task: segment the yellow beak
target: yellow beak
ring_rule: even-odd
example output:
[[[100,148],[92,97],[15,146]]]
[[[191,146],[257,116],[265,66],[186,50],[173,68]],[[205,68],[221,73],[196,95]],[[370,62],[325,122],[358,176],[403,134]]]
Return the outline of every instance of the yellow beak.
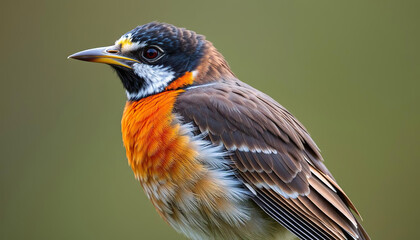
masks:
[[[114,46],[109,46],[107,47],[103,47],[90,49],[78,52],[69,56],[68,58],[71,58],[84,61],[94,62],[120,66],[132,69],[132,63],[141,63],[134,59],[130,58],[120,55],[120,51]]]

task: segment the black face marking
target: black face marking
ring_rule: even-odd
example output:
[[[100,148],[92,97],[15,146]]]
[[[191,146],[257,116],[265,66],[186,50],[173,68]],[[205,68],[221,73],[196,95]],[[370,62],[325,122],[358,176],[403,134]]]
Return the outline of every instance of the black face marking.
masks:
[[[206,42],[205,37],[194,32],[183,28],[178,28],[172,25],[163,23],[154,22],[139,26],[123,35],[123,36],[130,37],[132,42],[137,42],[147,45],[144,47],[124,54],[128,57],[134,58],[142,63],[150,65],[157,65],[167,67],[175,73],[175,79],[184,75],[187,71],[191,72],[197,68],[204,53],[204,47]],[[126,90],[130,93],[135,93],[145,87],[145,81],[135,74],[133,70],[129,69],[124,69],[115,66],[114,68],[121,79]],[[144,53],[152,45],[161,50],[162,55],[158,55],[157,59],[145,59]]]
[[[116,66],[112,66],[121,80],[124,87],[129,93],[133,93],[137,92],[141,89],[142,89],[145,83],[146,82],[138,77],[133,71],[133,70]]]

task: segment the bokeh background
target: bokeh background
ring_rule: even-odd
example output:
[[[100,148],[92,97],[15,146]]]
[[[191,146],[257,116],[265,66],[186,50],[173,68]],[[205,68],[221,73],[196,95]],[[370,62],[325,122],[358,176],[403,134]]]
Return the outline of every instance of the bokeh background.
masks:
[[[414,239],[417,235],[419,219],[419,137],[420,129],[419,94],[420,66],[419,1],[248,1],[85,1],[45,1],[2,1],[1,12],[0,146],[0,239],[184,239],[161,220],[147,199],[128,166],[120,134],[120,120],[126,96],[115,73],[107,66],[71,60],[66,57],[79,50],[112,44],[121,35],[138,25],[157,20],[189,28],[207,36],[224,55],[239,78],[272,96],[291,111],[308,129],[322,151],[328,167],[359,209],[364,219],[363,224],[373,239]]]

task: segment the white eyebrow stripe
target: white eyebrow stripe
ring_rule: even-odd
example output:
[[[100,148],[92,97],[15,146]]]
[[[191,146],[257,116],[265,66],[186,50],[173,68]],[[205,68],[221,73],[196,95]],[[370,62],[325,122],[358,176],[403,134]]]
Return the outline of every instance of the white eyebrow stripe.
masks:
[[[126,44],[122,45],[121,51],[124,52],[134,51],[144,47],[148,45],[147,44],[142,42],[133,42],[130,44]]]
[[[123,36],[115,42],[115,45],[121,45],[121,51],[123,52],[134,51],[144,47],[148,45],[147,44],[143,42],[133,42],[132,38],[132,34],[131,33]]]

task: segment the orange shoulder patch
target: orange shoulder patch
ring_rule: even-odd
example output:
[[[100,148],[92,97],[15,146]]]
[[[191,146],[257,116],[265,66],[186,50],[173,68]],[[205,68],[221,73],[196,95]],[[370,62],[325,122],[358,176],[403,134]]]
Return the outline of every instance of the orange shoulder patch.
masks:
[[[183,76],[179,78],[174,81],[168,86],[164,89],[167,90],[175,90],[192,84],[194,80],[193,73],[191,72],[186,72]]]

